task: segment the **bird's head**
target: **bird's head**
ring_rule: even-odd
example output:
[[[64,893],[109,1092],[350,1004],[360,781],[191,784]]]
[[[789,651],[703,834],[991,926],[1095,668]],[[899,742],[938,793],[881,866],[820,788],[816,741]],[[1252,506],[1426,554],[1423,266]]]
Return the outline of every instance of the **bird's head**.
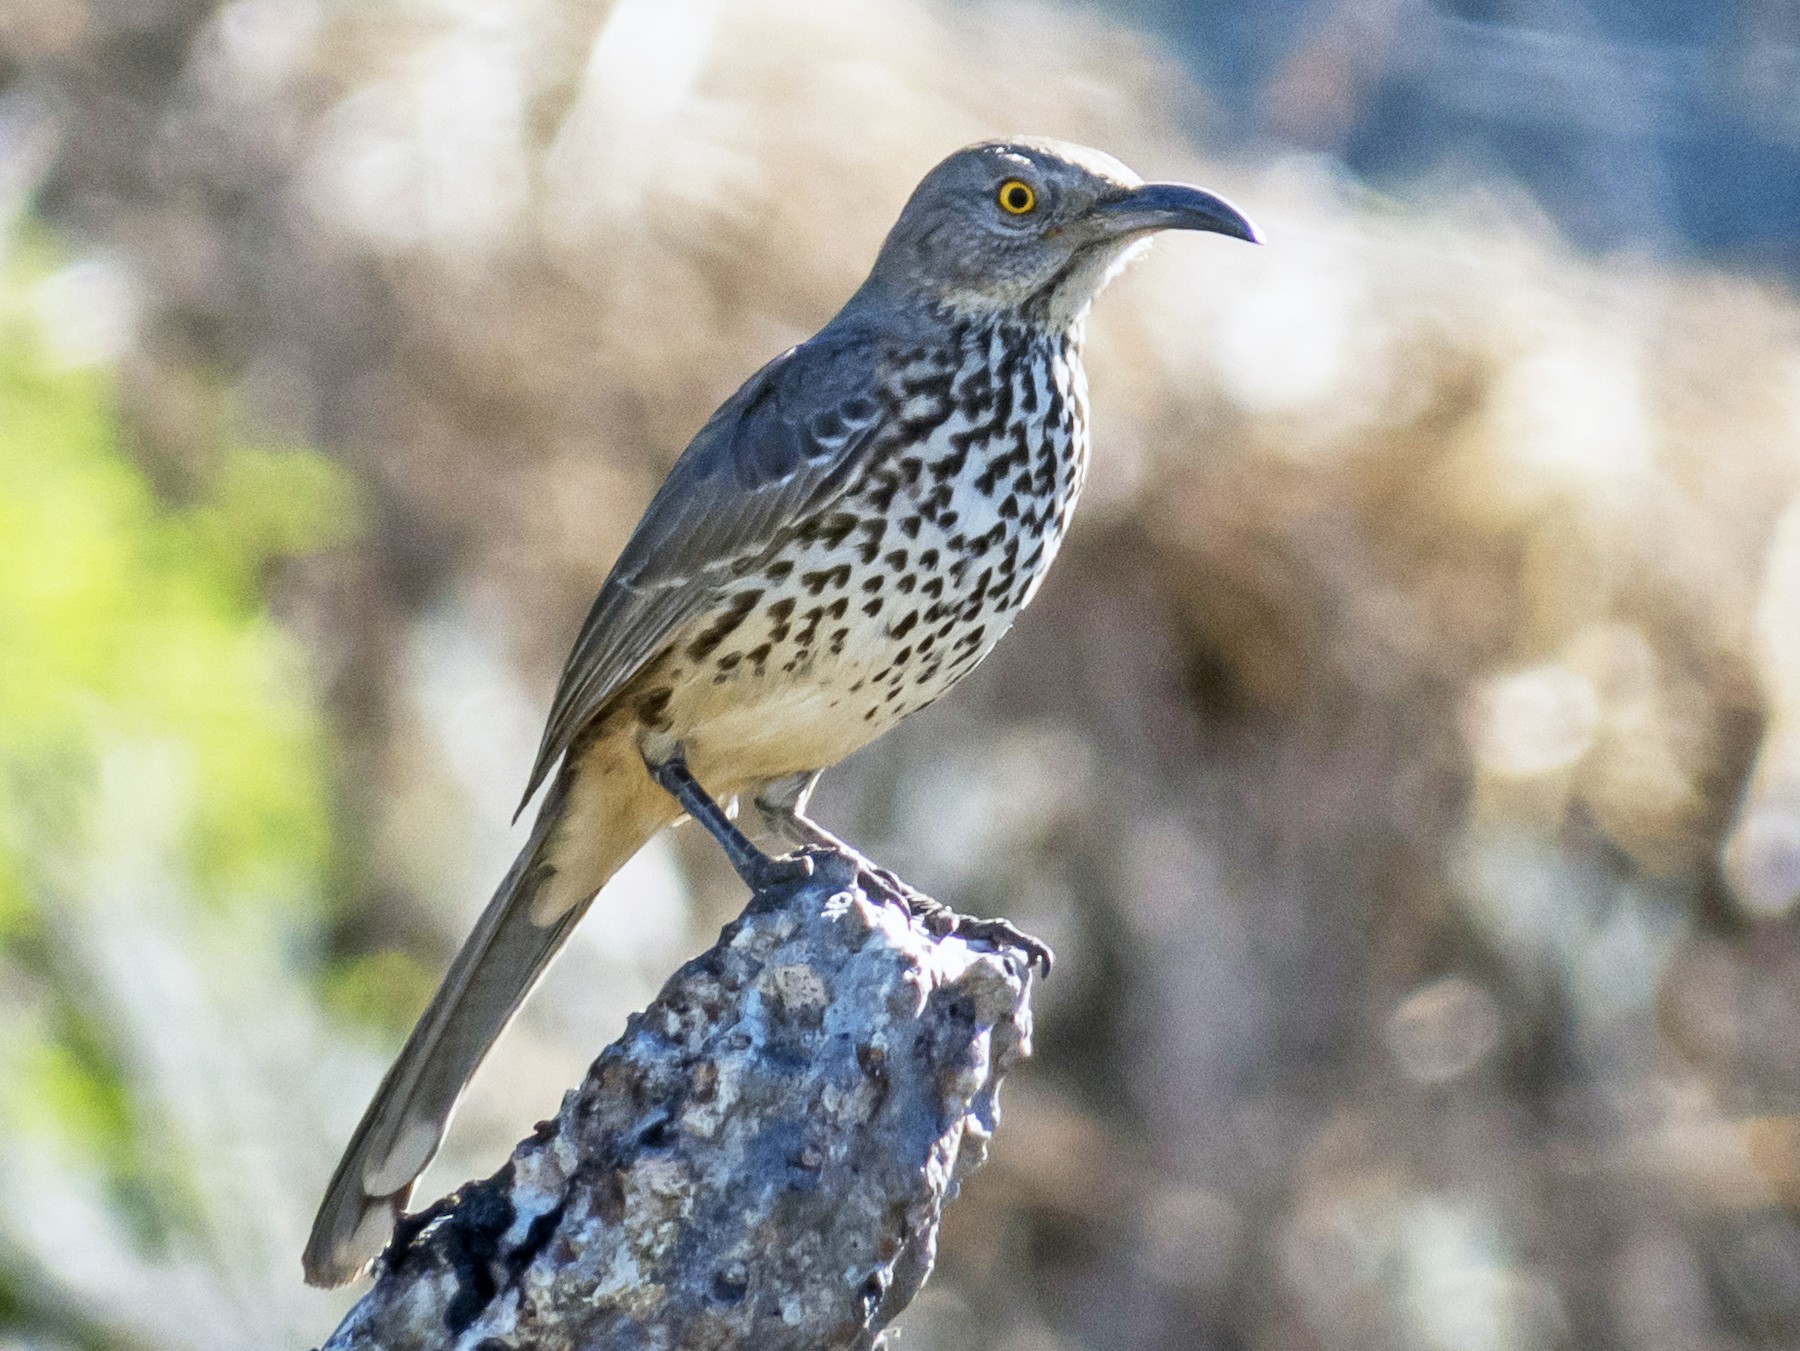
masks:
[[[1222,198],[1186,183],[1146,182],[1113,157],[1091,149],[1051,140],[1024,139],[980,143],[956,152],[931,170],[916,188],[884,243],[864,293],[871,297],[919,300],[969,316],[1014,317],[1057,328],[1079,320],[1097,293],[1156,232],[1174,229],[1207,231],[1259,243],[1258,233],[1247,217]]]

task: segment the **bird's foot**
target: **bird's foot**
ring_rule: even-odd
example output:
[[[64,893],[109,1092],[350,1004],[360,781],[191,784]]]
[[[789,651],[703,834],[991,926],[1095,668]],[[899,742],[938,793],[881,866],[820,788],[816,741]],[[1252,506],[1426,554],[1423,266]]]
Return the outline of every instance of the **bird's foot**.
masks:
[[[665,759],[653,762],[646,757],[646,767],[652,778],[718,841],[734,870],[755,894],[781,889],[807,879],[813,874],[816,860],[832,851],[807,846],[787,855],[771,856],[756,846],[737,826],[723,806],[707,793],[687,765],[684,751],[679,746]]]
[[[1047,944],[1023,932],[1005,920],[979,918],[961,914],[936,899],[914,889],[891,871],[859,857],[857,863],[857,881],[867,893],[902,906],[923,924],[927,932],[940,939],[951,935],[1024,953],[1028,967],[1037,967],[1045,977],[1049,975],[1055,956]]]
[[[816,865],[815,850],[802,849],[788,854],[772,856],[758,850],[747,856],[734,856],[731,860],[735,869],[753,893],[782,889],[800,883],[813,875]]]
[[[1043,941],[1025,933],[1006,920],[982,918],[960,914],[933,900],[934,911],[920,916],[929,930],[940,938],[953,933],[962,938],[1024,953],[1028,967],[1037,967],[1045,978],[1049,975],[1054,961],[1054,952]]]

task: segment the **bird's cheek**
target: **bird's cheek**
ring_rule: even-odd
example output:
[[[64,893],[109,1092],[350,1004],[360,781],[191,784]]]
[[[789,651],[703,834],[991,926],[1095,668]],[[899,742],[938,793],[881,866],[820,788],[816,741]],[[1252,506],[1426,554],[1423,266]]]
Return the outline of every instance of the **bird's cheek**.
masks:
[[[1132,262],[1146,251],[1150,242],[1149,235],[1122,241],[1108,240],[1090,246],[1082,251],[1068,270],[1059,290],[1066,304],[1078,308],[1089,302]]]
[[[1148,252],[1154,236],[1146,234],[1128,241],[1121,247],[1115,249],[1111,259],[1106,265],[1102,275],[1101,286],[1111,280]]]

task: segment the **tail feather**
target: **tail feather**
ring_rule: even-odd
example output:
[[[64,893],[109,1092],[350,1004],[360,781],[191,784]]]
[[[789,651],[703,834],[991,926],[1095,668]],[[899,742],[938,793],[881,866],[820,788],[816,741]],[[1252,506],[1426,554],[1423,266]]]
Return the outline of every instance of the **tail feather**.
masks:
[[[358,1277],[386,1245],[419,1176],[435,1155],[464,1086],[584,913],[597,890],[675,811],[632,811],[619,797],[616,772],[590,776],[612,784],[570,782],[568,774],[552,787],[527,844],[494,895],[365,1111],[327,1188],[302,1259],[307,1282],[327,1287]],[[636,779],[656,793],[639,767]],[[588,787],[603,788],[596,803]]]

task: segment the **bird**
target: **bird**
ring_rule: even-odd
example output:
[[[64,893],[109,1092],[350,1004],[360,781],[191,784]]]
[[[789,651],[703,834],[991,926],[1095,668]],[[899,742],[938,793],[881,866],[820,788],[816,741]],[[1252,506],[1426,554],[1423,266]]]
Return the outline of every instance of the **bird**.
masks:
[[[309,1283],[336,1286],[365,1273],[388,1244],[473,1072],[608,878],[659,830],[690,816],[712,833],[753,890],[807,873],[821,852],[850,858],[862,882],[944,930],[1008,942],[1048,969],[1049,951],[1000,921],[968,921],[912,891],[807,816],[819,774],[940,696],[985,658],[1037,591],[1064,538],[1088,468],[1089,418],[1082,348],[1093,298],[1159,231],[1190,230],[1261,242],[1250,219],[1221,196],[1181,182],[1147,182],[1110,154],[1046,138],[985,140],[949,155],[920,180],[878,252],[868,277],[818,334],[775,357],[720,406],[673,464],[586,615],[558,684],[520,811],[543,789],[530,835],[369,1104],[327,1188],[302,1259]],[[768,835],[793,849],[773,858],[743,833],[724,803],[749,803]]]

